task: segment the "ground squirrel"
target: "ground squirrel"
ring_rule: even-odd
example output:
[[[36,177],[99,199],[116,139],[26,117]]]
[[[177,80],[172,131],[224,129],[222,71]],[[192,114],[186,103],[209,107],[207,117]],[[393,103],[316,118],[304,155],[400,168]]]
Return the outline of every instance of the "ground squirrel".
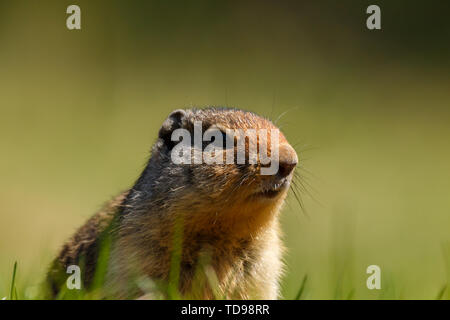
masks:
[[[213,126],[230,129],[256,129],[279,130],[272,122],[254,113],[236,109],[211,107],[203,109],[176,110],[171,113],[160,128],[158,138],[152,149],[151,156],[143,172],[132,188],[117,197],[79,229],[64,246],[48,272],[47,281],[51,297],[56,297],[67,279],[66,268],[70,265],[80,265],[84,288],[90,288],[97,265],[101,240],[106,235],[111,237],[109,248],[107,269],[102,286],[107,298],[137,298],[146,293],[136,280],[145,278],[160,284],[169,281],[174,255],[174,242],[177,221],[182,221],[181,244],[177,282],[177,288],[184,297],[199,299],[225,298],[230,299],[275,299],[279,297],[279,281],[282,271],[281,255],[283,248],[280,238],[279,213],[289,188],[298,159],[295,151],[287,141],[283,134],[279,132],[279,169],[275,175],[260,175],[261,164],[175,164],[170,157],[174,145],[171,136],[175,129],[184,128],[192,133],[194,121],[200,121],[204,130]],[[203,271],[211,276],[204,281],[194,281]],[[205,257],[205,266],[199,268],[201,257]]]

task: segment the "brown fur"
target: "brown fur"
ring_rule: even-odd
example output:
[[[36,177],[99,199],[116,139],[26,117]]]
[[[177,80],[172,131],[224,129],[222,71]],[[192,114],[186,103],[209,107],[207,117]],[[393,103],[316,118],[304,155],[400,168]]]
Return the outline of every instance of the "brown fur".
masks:
[[[270,182],[271,176],[258,175],[259,165],[240,167],[236,165],[192,165],[181,167],[172,163],[168,157],[167,136],[176,126],[192,130],[193,121],[202,121],[205,128],[214,125],[224,128],[256,129],[263,128],[270,130],[276,128],[270,121],[252,113],[234,109],[207,108],[198,110],[177,111],[171,114],[160,129],[159,138],[152,150],[152,156],[144,172],[133,188],[117,197],[104,209],[92,217],[64,246],[49,272],[48,279],[54,297],[63,283],[63,271],[69,264],[79,264],[82,257],[85,263],[83,278],[86,287],[92,280],[98,254],[99,240],[102,234],[112,235],[113,239],[104,289],[106,296],[114,298],[135,298],[145,293],[135,282],[143,277],[158,283],[165,283],[169,280],[177,226],[182,225],[182,242],[179,290],[185,297],[200,299],[222,298],[251,299],[276,299],[279,295],[279,281],[282,271],[281,255],[283,250],[280,238],[279,213],[287,193],[287,188],[274,198],[254,198],[254,193]],[[288,146],[291,158],[297,156],[284,137],[280,132],[280,144]],[[156,297],[152,292],[146,297]]]

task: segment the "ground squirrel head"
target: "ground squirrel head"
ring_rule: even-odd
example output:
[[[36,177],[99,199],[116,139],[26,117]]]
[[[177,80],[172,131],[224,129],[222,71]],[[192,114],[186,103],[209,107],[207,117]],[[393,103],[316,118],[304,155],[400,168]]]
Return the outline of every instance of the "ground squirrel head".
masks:
[[[147,205],[154,204],[163,211],[188,212],[189,219],[204,224],[205,220],[215,223],[224,223],[220,220],[235,221],[245,218],[253,220],[259,215],[269,215],[277,211],[285,198],[292,179],[293,171],[298,161],[297,154],[287,141],[285,137],[271,121],[254,113],[237,109],[212,107],[203,109],[175,110],[169,115],[160,128],[157,140],[152,150],[152,155],[145,171],[133,189],[134,197],[147,199]],[[192,156],[189,163],[176,163],[173,156],[180,151],[181,136],[175,134],[180,129],[190,137],[187,142],[184,136],[184,155]],[[207,163],[204,152],[209,146],[223,146],[208,155],[215,155],[216,159],[222,159],[224,163]],[[273,165],[275,160],[277,170],[272,174],[261,174],[263,169]],[[238,145],[244,147],[244,161],[239,162]],[[268,161],[260,156],[261,151],[272,158]],[[233,163],[227,162],[228,156],[233,156]],[[198,136],[200,130],[200,145],[195,143]],[[208,139],[204,139],[211,131],[215,131]],[[274,132],[278,141],[274,140]],[[252,158],[256,150],[257,156]]]

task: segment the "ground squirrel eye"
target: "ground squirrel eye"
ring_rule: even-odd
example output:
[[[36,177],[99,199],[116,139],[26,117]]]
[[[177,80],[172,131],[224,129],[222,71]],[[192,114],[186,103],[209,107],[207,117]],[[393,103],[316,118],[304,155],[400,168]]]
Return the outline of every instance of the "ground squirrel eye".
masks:
[[[203,151],[208,144],[213,144],[218,147],[219,145],[222,149],[226,149],[227,145],[227,138],[228,136],[224,129],[218,128],[214,126],[212,126],[207,130],[212,130],[216,133],[220,133],[220,135],[213,134],[210,141],[204,141],[203,144]]]
[[[169,152],[170,151],[171,151],[175,145],[175,142],[174,142],[169,139],[165,139],[167,140],[164,140],[166,146]]]

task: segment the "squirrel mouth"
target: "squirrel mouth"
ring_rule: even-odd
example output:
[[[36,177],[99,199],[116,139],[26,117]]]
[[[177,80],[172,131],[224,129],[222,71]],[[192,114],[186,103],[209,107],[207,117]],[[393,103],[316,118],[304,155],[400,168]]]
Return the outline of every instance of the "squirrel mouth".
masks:
[[[289,185],[289,181],[285,178],[282,179],[276,182],[269,184],[266,185],[262,188],[263,190],[256,193],[255,196],[259,197],[268,198],[274,198],[280,194],[283,190],[287,189]]]

